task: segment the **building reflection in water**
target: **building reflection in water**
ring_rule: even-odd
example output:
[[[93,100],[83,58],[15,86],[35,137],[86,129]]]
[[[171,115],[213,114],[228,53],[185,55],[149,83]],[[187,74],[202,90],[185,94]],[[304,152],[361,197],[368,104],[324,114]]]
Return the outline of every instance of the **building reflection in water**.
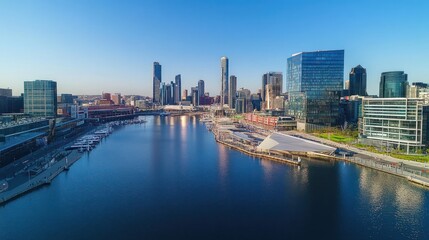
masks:
[[[371,169],[365,168],[361,168],[359,182],[360,192],[362,201],[368,201],[371,210],[370,214],[374,221],[380,218],[382,214],[382,210],[387,208],[386,206],[391,205],[395,212],[392,213],[395,226],[398,230],[401,229],[412,235],[414,231],[415,234],[422,230],[413,226],[421,226],[421,222],[424,221],[422,213],[423,203],[424,199],[423,195],[424,191],[418,187],[413,185],[401,178]]]
[[[180,116],[179,120],[180,124],[180,130],[181,128],[180,137],[182,145],[185,144],[186,144],[187,138],[187,131],[188,125],[187,120],[188,122],[188,117],[186,116]]]
[[[264,159],[261,159],[259,160],[263,170],[264,178],[265,182],[269,185],[270,185],[273,177],[273,168],[274,168],[273,164],[274,164],[272,161]],[[255,158],[253,159],[257,160],[259,159]]]
[[[228,174],[228,165],[229,159],[228,148],[221,144],[218,144],[219,164],[219,172],[222,184],[223,185],[225,185],[225,179]]]
[[[297,166],[293,168],[291,172],[292,174],[291,180],[294,182],[294,186],[307,186],[308,182],[308,178],[309,172],[308,174],[309,169],[308,168],[308,164],[306,160],[305,160],[303,161],[302,161],[300,166]]]

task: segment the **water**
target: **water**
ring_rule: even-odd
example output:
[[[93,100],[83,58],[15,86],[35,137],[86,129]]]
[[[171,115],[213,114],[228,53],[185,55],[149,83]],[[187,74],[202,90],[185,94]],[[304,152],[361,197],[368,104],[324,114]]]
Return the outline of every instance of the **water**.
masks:
[[[304,161],[303,166],[299,167],[253,158],[217,144],[212,135],[195,117],[151,117],[146,124],[127,126],[116,131],[93,151],[73,165],[69,171],[58,176],[49,186],[41,188],[0,207],[0,239],[208,239],[429,239],[429,191],[411,184],[400,178],[383,173],[349,164],[318,161]]]

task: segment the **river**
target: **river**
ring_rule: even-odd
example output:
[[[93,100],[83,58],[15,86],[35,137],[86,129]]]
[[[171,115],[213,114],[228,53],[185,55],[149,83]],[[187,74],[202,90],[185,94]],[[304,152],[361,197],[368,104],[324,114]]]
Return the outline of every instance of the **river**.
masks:
[[[68,172],[61,173],[51,184],[31,192],[0,207],[0,240],[32,239],[265,239],[429,239],[429,191],[395,176],[346,163],[309,160],[304,160],[300,167],[250,157],[216,143],[213,136],[197,118],[183,116],[179,117],[148,117],[145,124],[124,126],[113,133],[91,152],[74,164]]]

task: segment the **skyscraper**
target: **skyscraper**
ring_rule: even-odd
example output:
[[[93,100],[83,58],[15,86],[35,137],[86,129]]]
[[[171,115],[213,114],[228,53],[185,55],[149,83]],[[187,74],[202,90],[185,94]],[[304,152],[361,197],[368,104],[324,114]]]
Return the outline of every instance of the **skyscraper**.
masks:
[[[276,97],[281,95],[283,87],[283,74],[280,72],[268,72],[262,76],[262,84],[261,95],[263,104],[263,109],[272,109],[273,107],[273,102]]]
[[[349,87],[348,85],[349,94],[352,95],[367,96],[367,88],[366,90],[367,80],[366,69],[364,68],[360,65],[357,66],[351,69],[351,71],[349,75]]]
[[[280,72],[268,72],[262,76],[262,80],[261,97],[263,102],[269,101],[266,98],[266,91],[267,91],[266,87],[268,84],[275,85],[276,92],[274,94],[279,97],[283,90],[283,74]]]
[[[172,105],[173,103],[172,87],[172,85],[171,84],[167,84],[166,86],[165,84],[165,91],[166,101],[166,105]]]
[[[199,80],[198,83],[198,93],[199,97],[200,97],[204,96],[205,90],[205,84],[203,80]]]
[[[188,91],[189,90],[185,89],[183,91],[182,100],[181,98],[182,101],[186,101],[188,96]]]
[[[224,56],[224,57],[221,58],[221,100],[221,105],[228,104],[228,86],[229,66],[229,62],[228,58]]]
[[[161,105],[165,105],[169,104],[167,102],[166,85],[165,83],[161,83],[160,92],[160,103]]]
[[[383,72],[381,75],[379,93],[379,97],[382,98],[402,98],[406,97],[406,90],[408,85],[407,76],[403,71],[393,71],[389,72]]]
[[[198,87],[192,87],[191,90],[191,99],[192,103],[194,106],[198,106],[199,104],[199,94]]]
[[[179,93],[178,98],[180,102],[182,99],[181,81],[181,74],[179,74],[175,76],[175,82],[176,86],[178,89],[178,95]]]
[[[153,65],[153,103],[160,103],[160,88],[162,79],[161,76],[161,66],[158,62],[154,62]]]
[[[34,116],[45,117],[55,117],[57,110],[57,83],[51,80],[37,80],[33,81],[24,81],[24,113],[29,114]]]
[[[228,103],[230,109],[234,109],[236,104],[237,85],[237,78],[235,75],[231,75],[230,77],[229,86]]]
[[[338,123],[339,117],[339,110],[340,94],[343,88],[344,60],[344,50],[303,52],[292,55],[287,61],[287,74],[286,87],[289,99],[287,104],[286,113],[296,118],[297,122],[297,126],[299,130],[311,131],[325,126],[334,126]]]

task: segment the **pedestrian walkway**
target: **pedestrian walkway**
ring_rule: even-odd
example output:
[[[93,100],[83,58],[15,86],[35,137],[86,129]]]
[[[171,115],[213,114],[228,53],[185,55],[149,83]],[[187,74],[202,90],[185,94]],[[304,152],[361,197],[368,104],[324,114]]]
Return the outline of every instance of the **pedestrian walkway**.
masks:
[[[313,135],[301,132],[295,131],[287,131],[289,132],[285,132],[285,133],[296,136],[299,136],[303,138],[323,143],[332,146],[345,149],[364,155],[371,157],[375,159],[380,159],[386,161],[388,161],[394,163],[400,163],[412,166],[419,168],[425,168],[429,169],[429,164],[425,163],[418,162],[399,159],[387,155],[375,153],[357,148],[356,147],[345,144],[335,142],[325,139],[317,137]]]

